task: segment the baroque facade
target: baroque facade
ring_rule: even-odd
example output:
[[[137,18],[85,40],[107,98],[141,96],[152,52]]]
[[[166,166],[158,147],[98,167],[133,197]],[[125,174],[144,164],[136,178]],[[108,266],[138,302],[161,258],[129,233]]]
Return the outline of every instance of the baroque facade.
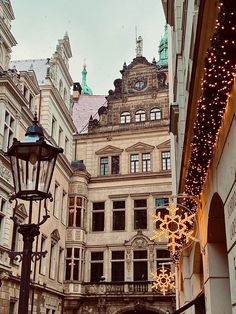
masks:
[[[129,65],[125,63],[121,72],[123,78],[114,80],[114,90],[110,90],[105,104],[98,109],[98,116],[91,115],[87,127],[87,133],[80,133],[75,136],[74,148],[76,161],[72,164],[74,171],[69,192],[69,197],[71,204],[71,211],[69,215],[66,242],[65,310],[68,314],[81,308],[81,313],[140,313],[164,313],[168,310],[172,311],[175,306],[173,295],[164,297],[152,290],[152,274],[161,263],[169,261],[169,252],[164,238],[159,244],[150,239],[156,227],[151,214],[155,214],[157,206],[167,200],[171,192],[170,153],[168,93],[168,75],[166,66],[157,67],[155,60],[150,64],[142,54],[140,50],[136,57]],[[79,263],[81,267],[80,272],[73,270],[74,263]],[[80,218],[76,219],[78,211],[82,213]],[[76,113],[77,106],[82,104],[75,104],[73,109]]]
[[[236,313],[236,284],[235,280],[236,242],[235,224],[236,218],[235,193],[235,171],[236,167],[235,158],[235,100],[235,34],[236,22],[235,15],[236,7],[234,1],[204,1],[162,1],[169,26],[169,41],[171,54],[169,59],[170,71],[170,80],[171,126],[173,149],[176,154],[174,185],[174,194],[184,194],[187,198],[193,196],[197,200],[197,206],[190,202],[189,210],[195,214],[195,233],[196,241],[182,251],[179,257],[178,272],[178,309],[175,313],[188,313],[209,314]]]
[[[164,237],[159,244],[150,239],[158,226],[153,223],[152,215],[158,210],[164,210],[163,205],[171,193],[171,176],[168,96],[168,74],[166,61],[158,65],[154,59],[150,64],[142,54],[142,38],[138,40],[136,56],[129,66],[125,63],[121,72],[122,78],[114,81],[115,89],[109,91],[106,101],[103,96],[93,95],[86,84],[85,67],[83,73],[84,77],[83,86],[88,88],[83,93],[79,83],[73,84],[69,71],[69,60],[72,56],[69,38],[67,34],[59,40],[54,53],[50,58],[29,60],[10,61],[10,52],[16,42],[11,33],[10,26],[14,16],[10,1],[0,1],[0,30],[1,34],[0,51],[0,163],[0,312],[4,314],[17,314],[21,265],[21,261],[9,257],[9,251],[22,251],[22,240],[11,218],[13,205],[18,220],[23,223],[28,221],[28,203],[9,204],[8,195],[14,192],[9,161],[4,153],[11,144],[14,137],[22,139],[36,112],[40,123],[44,129],[45,136],[54,144],[64,148],[64,154],[58,158],[50,189],[54,200],[46,205],[50,214],[50,219],[40,227],[40,234],[34,241],[34,251],[41,252],[47,251],[46,257],[31,264],[31,291],[29,305],[31,313],[51,314],[68,313],[161,313],[172,312],[175,307],[174,294],[163,296],[152,288],[152,273],[164,262],[169,262],[169,254]],[[91,116],[86,116],[87,124],[81,125],[80,119],[76,120],[77,116],[81,114],[80,108],[91,100]],[[44,214],[44,205],[39,202],[34,203],[34,220]],[[166,43],[163,38],[160,51],[166,59]],[[74,88],[74,104],[70,95],[72,84]],[[74,126],[78,122],[81,128]]]

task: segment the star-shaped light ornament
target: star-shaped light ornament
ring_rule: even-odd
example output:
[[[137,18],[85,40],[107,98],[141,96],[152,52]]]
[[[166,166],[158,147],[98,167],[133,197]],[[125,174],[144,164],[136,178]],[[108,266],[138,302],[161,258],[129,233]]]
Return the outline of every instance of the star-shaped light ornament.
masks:
[[[154,279],[152,287],[153,288],[160,291],[163,295],[164,295],[174,288],[175,288],[174,279],[174,275],[168,268],[168,270],[164,268],[164,265],[162,265],[162,266],[158,273],[152,273],[153,279]]]
[[[153,215],[154,222],[161,222],[159,226],[159,230],[155,231],[155,235],[151,238],[152,240],[156,239],[160,241],[163,235],[169,240],[167,245],[170,250],[172,255],[176,254],[176,250],[180,250],[185,244],[194,239],[193,235],[194,231],[193,227],[195,214],[191,214],[188,212],[178,214],[179,208],[175,206],[174,202],[172,200],[167,207],[168,214],[165,215],[162,219],[160,210],[157,215]]]

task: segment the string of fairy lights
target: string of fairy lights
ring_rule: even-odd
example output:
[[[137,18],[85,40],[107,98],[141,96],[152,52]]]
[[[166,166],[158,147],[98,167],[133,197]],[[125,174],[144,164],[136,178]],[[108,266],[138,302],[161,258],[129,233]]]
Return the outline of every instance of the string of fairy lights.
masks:
[[[227,102],[230,93],[234,82],[236,67],[236,0],[225,0],[220,2],[219,7],[219,12],[215,27],[215,31],[211,40],[211,46],[208,50],[205,60],[204,75],[201,86],[202,90],[202,94],[198,102],[198,110],[196,120],[194,126],[194,134],[192,142],[192,151],[185,186],[185,193],[192,195],[199,195],[203,186],[216,144]]]
[[[217,142],[217,138],[222,124],[222,120],[227,106],[229,95],[232,89],[234,83],[236,72],[236,0],[222,0],[219,4],[219,11],[214,33],[211,39],[211,45],[207,52],[204,67],[204,75],[201,84],[202,93],[198,102],[197,115],[194,125],[193,137],[191,145],[191,155],[185,183],[185,194],[193,196],[199,196],[202,190]],[[160,240],[162,235],[166,236],[169,241],[169,248],[171,251],[172,262],[176,264],[179,262],[182,250],[192,237],[192,232],[194,224],[194,217],[197,210],[197,202],[195,198],[189,198],[185,197],[181,203],[184,207],[189,209],[189,214],[184,213],[178,214],[176,208],[170,204],[168,214],[163,218],[159,215],[155,215],[154,220],[161,222],[159,232],[156,232],[154,238]],[[154,280],[153,287],[164,294],[173,288],[173,274],[167,272],[163,267],[158,274],[154,274]],[[173,232],[173,222],[176,226]]]

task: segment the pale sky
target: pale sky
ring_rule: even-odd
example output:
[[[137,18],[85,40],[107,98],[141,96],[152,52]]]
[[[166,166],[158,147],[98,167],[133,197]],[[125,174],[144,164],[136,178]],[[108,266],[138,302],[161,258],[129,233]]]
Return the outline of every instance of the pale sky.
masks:
[[[69,36],[73,56],[70,60],[70,72],[74,82],[81,82],[81,73],[84,60],[86,58],[87,70],[87,84],[92,89],[94,94],[107,94],[109,89],[114,89],[113,81],[122,75],[118,72],[122,69],[124,61],[128,64],[132,61],[135,56],[135,25],[137,25],[138,35],[142,35],[144,44],[143,55],[151,62],[154,56],[158,61],[158,47],[160,39],[164,32],[165,20],[161,0],[12,0],[12,5],[16,19],[12,23],[12,31],[18,43],[16,47],[13,47],[12,60],[46,58],[51,57],[55,50],[58,40],[62,38],[67,30]]]

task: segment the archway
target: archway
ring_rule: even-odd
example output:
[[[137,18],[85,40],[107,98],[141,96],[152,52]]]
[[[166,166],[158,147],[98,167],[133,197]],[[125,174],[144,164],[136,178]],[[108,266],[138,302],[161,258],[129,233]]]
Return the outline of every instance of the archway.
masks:
[[[224,208],[223,203],[218,193],[215,193],[212,198],[209,211],[208,222],[207,236],[206,257],[206,262],[207,266],[205,270],[205,292],[207,297],[206,300],[207,313],[218,314],[227,313],[231,313],[232,309],[231,306],[230,287],[229,282],[229,272],[227,251],[226,242],[225,222],[224,215]]]
[[[195,297],[204,290],[203,289],[204,282],[203,277],[203,263],[201,250],[199,242],[196,242],[194,248],[193,272],[193,274],[194,285],[192,285],[192,289],[193,289],[192,293]],[[201,297],[197,298],[197,300],[194,305],[195,307],[195,314],[204,314],[206,313],[205,304],[205,297],[202,293]]]

